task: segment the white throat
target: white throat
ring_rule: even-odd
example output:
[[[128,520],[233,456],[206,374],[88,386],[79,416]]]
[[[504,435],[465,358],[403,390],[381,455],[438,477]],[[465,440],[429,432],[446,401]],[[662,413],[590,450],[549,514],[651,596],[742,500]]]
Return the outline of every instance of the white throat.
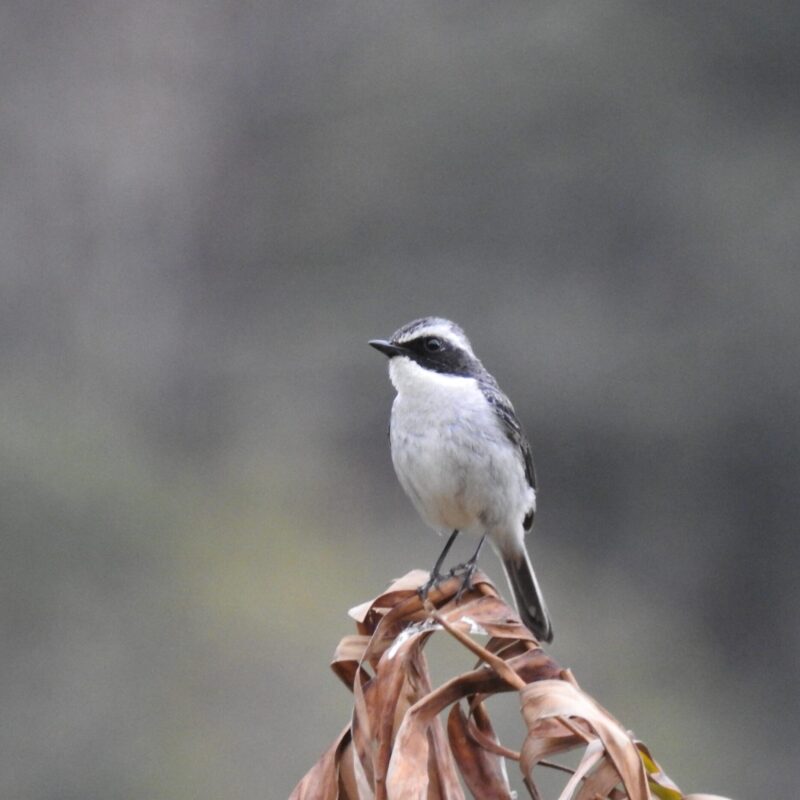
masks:
[[[390,379],[398,394],[421,395],[446,391],[463,391],[469,387],[475,387],[476,383],[475,379],[471,377],[451,375],[425,369],[408,357],[404,356],[394,356],[389,363],[389,373]]]

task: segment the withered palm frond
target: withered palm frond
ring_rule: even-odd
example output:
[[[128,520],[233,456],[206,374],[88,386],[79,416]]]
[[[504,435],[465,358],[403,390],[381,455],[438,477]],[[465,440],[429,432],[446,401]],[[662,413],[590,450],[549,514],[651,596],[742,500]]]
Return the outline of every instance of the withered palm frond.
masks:
[[[476,573],[471,590],[455,601],[462,580],[456,576],[441,583],[423,604],[416,589],[429,578],[426,572],[414,571],[394,582],[382,595],[349,611],[357,625],[357,633],[341,639],[331,667],[355,696],[351,722],[296,787],[289,800],[466,800],[465,789],[477,800],[509,800],[514,797],[507,775],[506,762],[519,762],[525,787],[534,800],[541,798],[533,773],[545,768],[561,770],[566,782],[558,800],[644,800],[655,797],[665,800],[710,800],[711,795],[683,795],[656,763],[646,746],[634,740],[619,722],[578,686],[571,674],[548,656],[484,574]],[[423,649],[430,638],[442,630],[450,634],[481,659],[477,668],[454,677],[433,689]],[[485,704],[494,694],[518,691],[525,728],[520,751],[503,746],[494,732]],[[576,769],[553,763],[553,758],[574,750],[583,751]],[[489,636],[487,643],[480,645],[473,635]],[[446,728],[439,717],[449,707]]]

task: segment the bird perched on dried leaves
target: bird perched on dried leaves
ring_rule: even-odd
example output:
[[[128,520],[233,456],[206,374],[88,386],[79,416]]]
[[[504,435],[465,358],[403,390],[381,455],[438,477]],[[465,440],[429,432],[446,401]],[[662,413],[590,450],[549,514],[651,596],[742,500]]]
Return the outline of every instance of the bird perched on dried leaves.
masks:
[[[429,316],[404,325],[388,340],[371,340],[369,344],[389,357],[389,376],[397,392],[391,411],[390,436],[392,459],[399,481],[424,520],[436,530],[450,535],[432,570],[430,580],[420,589],[424,596],[441,578],[442,563],[460,531],[481,537],[475,553],[469,560],[450,572],[463,574],[463,589],[469,586],[483,542],[488,538],[501,560],[522,620],[541,641],[550,642],[553,636],[549,615],[525,547],[524,536],[532,528],[536,507],[536,480],[530,446],[510,401],[477,357],[462,329],[450,320]]]

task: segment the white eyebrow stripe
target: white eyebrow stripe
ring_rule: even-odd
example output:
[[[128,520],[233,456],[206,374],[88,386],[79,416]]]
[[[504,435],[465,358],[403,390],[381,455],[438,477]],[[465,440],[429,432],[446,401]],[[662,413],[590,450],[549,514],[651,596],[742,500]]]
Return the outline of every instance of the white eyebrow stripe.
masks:
[[[470,342],[462,331],[443,321],[441,322],[434,322],[414,328],[399,338],[398,343],[404,343],[421,337],[436,336],[447,340],[474,356]]]

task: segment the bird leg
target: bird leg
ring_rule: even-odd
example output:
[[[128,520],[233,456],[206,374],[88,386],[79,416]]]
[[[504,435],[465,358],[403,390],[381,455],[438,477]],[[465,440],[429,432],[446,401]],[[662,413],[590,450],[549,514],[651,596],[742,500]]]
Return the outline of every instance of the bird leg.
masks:
[[[487,536],[483,534],[474,553],[468,561],[453,568],[450,572],[451,575],[463,574],[462,583],[455,598],[457,604],[464,593],[473,589],[472,579],[473,575],[477,568],[477,562],[482,548]]]
[[[444,577],[440,571],[442,565],[459,532],[457,529],[451,533],[430,574],[429,580],[418,588],[418,592],[422,600],[426,599],[431,589],[438,585]]]

